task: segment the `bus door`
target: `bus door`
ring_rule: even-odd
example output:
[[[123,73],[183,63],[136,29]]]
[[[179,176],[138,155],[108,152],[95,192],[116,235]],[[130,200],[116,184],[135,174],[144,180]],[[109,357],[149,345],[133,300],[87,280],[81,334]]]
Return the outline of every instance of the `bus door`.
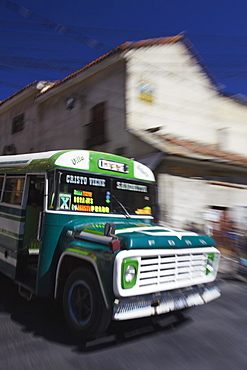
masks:
[[[23,243],[19,255],[20,256],[18,265],[19,265],[18,281],[23,279],[27,282],[35,282],[37,273],[39,254],[40,247],[42,234],[41,235],[42,222],[44,206],[44,191],[45,177],[42,175],[33,175],[27,177],[26,208],[25,217],[24,232]]]

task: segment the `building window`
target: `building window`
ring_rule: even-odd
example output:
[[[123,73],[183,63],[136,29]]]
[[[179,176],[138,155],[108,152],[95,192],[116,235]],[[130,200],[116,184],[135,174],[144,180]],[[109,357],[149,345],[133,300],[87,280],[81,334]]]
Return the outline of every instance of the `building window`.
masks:
[[[14,118],[12,122],[12,134],[14,134],[23,130],[24,128],[24,114],[21,114],[15,117]]]
[[[87,134],[87,147],[90,147],[89,148],[93,146],[102,144],[106,142],[106,129],[105,114],[106,116],[105,102],[103,102],[96,105],[91,109],[90,114],[90,121],[88,125],[87,124],[88,129]]]

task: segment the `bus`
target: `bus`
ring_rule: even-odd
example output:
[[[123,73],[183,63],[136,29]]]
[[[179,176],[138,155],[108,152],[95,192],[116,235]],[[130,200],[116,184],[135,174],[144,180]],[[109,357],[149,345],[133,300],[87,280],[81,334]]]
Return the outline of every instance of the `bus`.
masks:
[[[159,225],[154,219],[156,203],[156,188],[154,174],[148,167],[134,160],[111,154],[86,150],[62,150],[6,156],[0,156],[0,271],[18,284],[19,293],[29,301],[33,296],[54,298],[61,301],[65,319],[70,329],[75,333],[86,336],[96,336],[105,333],[112,320],[127,320],[164,314],[203,304],[219,297],[220,293],[216,279],[220,255],[215,243],[210,237],[190,232]]]

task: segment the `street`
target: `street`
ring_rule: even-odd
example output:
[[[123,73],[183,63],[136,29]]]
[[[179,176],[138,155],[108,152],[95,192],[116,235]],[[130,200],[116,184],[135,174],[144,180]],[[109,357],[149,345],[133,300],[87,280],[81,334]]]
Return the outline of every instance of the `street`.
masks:
[[[16,369],[107,369],[191,369],[222,369],[226,370],[245,369],[247,365],[247,284],[242,281],[230,279],[224,280],[221,288],[222,296],[214,302],[191,309],[183,318],[162,319],[159,324],[153,325],[151,320],[146,320],[115,324],[111,326],[108,336],[86,343],[82,339],[78,340],[68,333],[58,306],[50,301],[37,299],[27,302],[18,295],[17,287],[6,276],[0,275],[0,366],[1,370]]]

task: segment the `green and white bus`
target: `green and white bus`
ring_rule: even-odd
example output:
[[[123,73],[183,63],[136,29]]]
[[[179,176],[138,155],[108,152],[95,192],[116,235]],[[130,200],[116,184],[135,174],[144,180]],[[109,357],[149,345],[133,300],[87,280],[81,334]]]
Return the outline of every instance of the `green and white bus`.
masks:
[[[125,320],[163,314],[208,302],[220,296],[216,281],[220,254],[211,238],[191,232],[176,230],[155,224],[153,215],[155,207],[155,180],[152,171],[147,167],[133,160],[115,155],[84,150],[57,151],[6,156],[0,157],[0,271],[18,283],[20,294],[30,300],[32,296],[60,298],[63,303],[64,316],[69,326],[74,332],[88,336],[93,336],[104,332],[112,320]]]

